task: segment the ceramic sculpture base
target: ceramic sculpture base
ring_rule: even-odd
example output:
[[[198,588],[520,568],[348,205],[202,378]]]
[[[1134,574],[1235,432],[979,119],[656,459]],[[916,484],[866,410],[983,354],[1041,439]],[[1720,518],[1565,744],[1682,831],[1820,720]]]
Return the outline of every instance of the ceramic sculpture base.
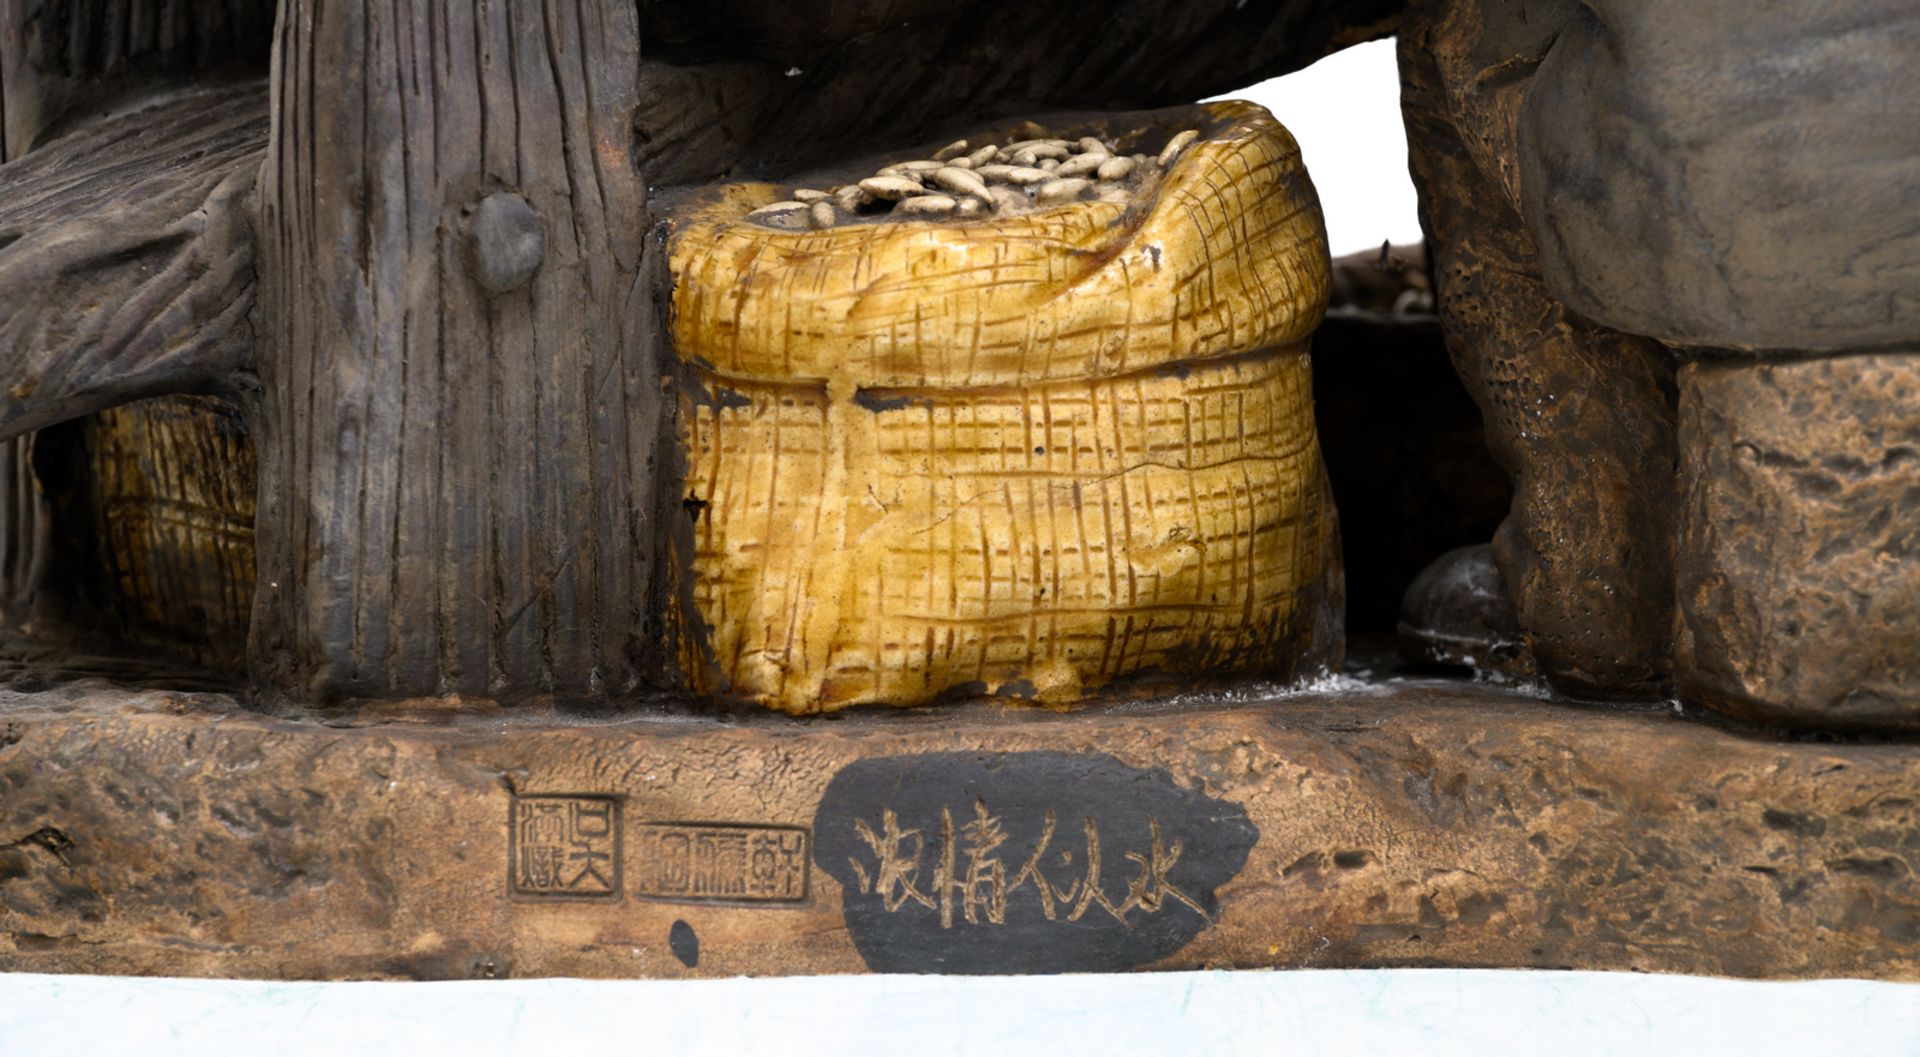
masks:
[[[1920,977],[1920,745],[1787,741],[1661,710],[1632,711],[1559,702],[1464,681],[1344,682],[1328,691],[1120,703],[1065,714],[984,704],[800,722],[772,716],[458,714],[405,706],[351,715],[260,716],[219,695],[71,687],[0,699],[0,970],[287,978],[674,977],[906,971],[1000,973],[1249,967],[1475,966],[1659,971],[1758,977]]]

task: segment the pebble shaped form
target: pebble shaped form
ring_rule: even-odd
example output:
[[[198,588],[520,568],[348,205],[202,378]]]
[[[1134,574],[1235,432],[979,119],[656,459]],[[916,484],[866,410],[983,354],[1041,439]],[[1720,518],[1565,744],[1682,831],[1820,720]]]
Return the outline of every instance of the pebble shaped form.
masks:
[[[1103,161],[1097,166],[1096,173],[1097,178],[1103,181],[1115,181],[1125,179],[1134,171],[1136,164],[1132,158],[1124,157],[1110,157]]]
[[[1038,186],[1035,193],[1036,202],[1043,205],[1056,205],[1073,201],[1092,184],[1089,180],[1078,178],[1052,180]]]
[[[808,209],[807,203],[794,200],[788,200],[773,203],[760,207],[747,214],[749,218],[762,218]]]
[[[1110,156],[1104,152],[1098,153],[1089,152],[1075,156],[1059,164],[1053,171],[1055,176],[1062,178],[1080,176],[1094,173],[1100,165],[1109,160]]]
[[[956,199],[945,194],[930,193],[901,201],[897,208],[900,213],[941,214],[953,211],[958,203]]]
[[[923,193],[924,189],[918,182],[894,176],[877,176],[861,180],[858,185],[860,189],[877,198],[895,200]]]
[[[1031,200],[1024,192],[1005,185],[996,185],[989,188],[991,202],[995,210],[1003,212],[1016,212],[1026,210],[1031,204]]]
[[[951,168],[944,168],[934,172],[931,178],[934,183],[951,191],[963,194],[971,194],[984,197],[988,194],[988,185],[981,176],[966,170]]]
[[[1044,144],[1037,146],[1030,146],[1013,152],[1012,157],[1016,164],[1031,166],[1037,165],[1041,160],[1051,160],[1058,161],[1068,156],[1067,148]]]
[[[481,286],[495,294],[507,293],[524,285],[539,268],[544,258],[544,229],[539,215],[523,197],[513,192],[497,192],[486,197],[475,207],[469,225],[470,254],[474,276]]]
[[[705,631],[682,658],[697,687],[791,713],[825,712],[864,702],[921,705],[960,685],[1066,702],[1129,672],[1293,671],[1339,639],[1329,606],[1340,559],[1313,427],[1306,339],[1325,308],[1329,278],[1319,211],[1293,140],[1262,108],[1218,102],[1193,109],[1207,133],[1131,204],[1085,201],[1065,207],[794,232],[734,222],[761,184],[676,220],[669,244],[674,349],[720,401],[685,396],[679,423],[690,491],[708,503],[695,523],[688,625]],[[1139,465],[1113,462],[1115,452],[1157,452]]]
[[[1064,151],[1068,148],[1070,141],[1058,138],[1032,138],[1010,143],[1001,149],[1010,153],[1037,148],[1055,148]]]

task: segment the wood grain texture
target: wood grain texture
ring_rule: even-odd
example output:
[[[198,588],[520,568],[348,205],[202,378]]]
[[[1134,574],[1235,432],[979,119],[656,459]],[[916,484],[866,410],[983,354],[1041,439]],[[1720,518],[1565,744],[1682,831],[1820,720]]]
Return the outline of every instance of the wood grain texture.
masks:
[[[235,385],[253,350],[249,316],[254,296],[253,243],[247,211],[267,132],[264,92],[257,84],[185,91],[139,110],[95,123],[0,169],[0,373],[11,381],[0,401],[0,436],[12,436],[141,396]]]
[[[184,86],[190,77],[205,78],[202,85],[237,79],[256,79],[265,73],[277,0],[0,0],[0,139],[16,157],[100,116],[144,97]]]
[[[68,635],[94,642],[138,628],[128,652],[175,652],[230,671],[237,663],[251,581],[251,463],[221,458],[245,444],[190,400],[171,405],[174,442],[112,460],[130,471],[102,477],[86,464],[112,436],[143,448],[159,435],[132,424],[144,416],[98,419],[90,414],[158,392],[245,392],[253,349],[254,257],[250,214],[252,189],[267,135],[265,84],[245,83],[178,91],[72,130],[0,169],[0,356],[13,384],[0,399],[0,435],[9,436],[3,497],[7,516],[0,538],[8,620],[51,642]],[[155,515],[193,511],[161,549],[187,561],[210,557],[211,567],[154,578],[131,570],[161,570],[149,549],[117,550],[110,544],[148,538],[144,529],[109,539],[109,508]],[[233,481],[219,497],[170,494],[189,481]],[[41,470],[60,466],[60,496],[50,497]],[[243,527],[249,543],[229,552],[233,532],[214,526]],[[36,435],[26,432],[71,420],[80,426]],[[187,582],[201,571],[215,574],[205,582]]]
[[[23,437],[0,442],[0,619],[10,624],[21,620],[33,604],[40,575],[36,568],[45,549],[46,510],[44,498],[34,484],[28,462],[28,447]],[[15,69],[24,60],[18,43],[3,38],[11,35],[0,31],[0,165],[12,160],[19,153],[10,147],[7,99],[9,81],[16,78]]]
[[[40,640],[56,668],[68,665],[56,644],[146,656],[158,670],[178,661],[233,672],[241,659],[252,580],[252,465],[238,421],[195,396],[141,401],[137,410],[116,410],[122,403],[156,391],[245,391],[253,337],[247,318],[254,296],[251,190],[266,138],[264,82],[173,91],[109,117],[71,127],[0,171],[0,340],[16,383],[0,402],[0,429],[9,434],[72,420],[69,426],[8,440],[0,544],[6,616],[15,628]]]
[[[460,0],[405,5],[294,0],[282,10],[274,63],[274,137],[263,172],[262,263],[261,575],[251,649],[254,675],[265,689],[322,694],[605,695],[667,678],[655,562],[664,547],[655,504],[664,425],[644,189],[630,159],[630,115],[637,102],[638,40],[634,5],[607,0],[516,0],[479,6]],[[519,196],[544,223],[543,259],[524,286],[495,295],[473,278],[469,210],[496,193]]]
[[[871,148],[913,142],[1014,115],[1081,108],[1117,111],[1188,104],[1306,66],[1335,48],[1390,34],[1405,0],[1084,0],[1069,4],[1011,4],[993,0],[855,0],[826,4],[796,4],[780,0],[663,0],[643,5],[647,92],[635,117],[645,170],[654,184],[782,173],[844,159],[851,144]]]
[[[1337,660],[1339,557],[1313,426],[1306,338],[1326,306],[1329,271],[1319,208],[1291,137],[1264,111],[1244,103],[1179,113],[1207,133],[1133,203],[1089,203],[981,222],[868,221],[816,232],[777,231],[739,218],[782,193],[772,185],[738,186],[675,228],[675,352],[695,366],[680,420],[688,455],[687,504],[696,513],[695,603],[711,637],[688,663],[701,687],[799,713],[870,701],[910,705],[965,686],[1062,702],[1132,672],[1314,671]]]
[[[0,442],[0,619],[10,624],[30,624],[40,600],[50,541],[50,514],[44,494],[35,481],[31,465],[30,437]]]

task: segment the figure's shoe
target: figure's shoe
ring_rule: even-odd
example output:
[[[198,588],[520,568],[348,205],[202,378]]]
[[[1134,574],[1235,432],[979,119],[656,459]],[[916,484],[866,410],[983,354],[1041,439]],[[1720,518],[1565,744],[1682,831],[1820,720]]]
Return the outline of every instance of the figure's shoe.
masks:
[[[1536,663],[1521,631],[1489,543],[1451,550],[1428,565],[1407,589],[1396,634],[1404,657],[1415,662],[1462,666],[1517,677],[1534,675]]]

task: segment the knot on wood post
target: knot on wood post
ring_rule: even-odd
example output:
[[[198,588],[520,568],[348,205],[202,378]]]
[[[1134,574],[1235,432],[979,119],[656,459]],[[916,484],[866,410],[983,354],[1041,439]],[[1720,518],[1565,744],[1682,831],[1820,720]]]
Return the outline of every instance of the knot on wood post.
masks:
[[[544,256],[544,232],[541,217],[527,201],[517,193],[503,191],[490,194],[473,207],[468,224],[468,237],[472,271],[479,284],[493,294],[504,294],[523,286],[539,268]]]

